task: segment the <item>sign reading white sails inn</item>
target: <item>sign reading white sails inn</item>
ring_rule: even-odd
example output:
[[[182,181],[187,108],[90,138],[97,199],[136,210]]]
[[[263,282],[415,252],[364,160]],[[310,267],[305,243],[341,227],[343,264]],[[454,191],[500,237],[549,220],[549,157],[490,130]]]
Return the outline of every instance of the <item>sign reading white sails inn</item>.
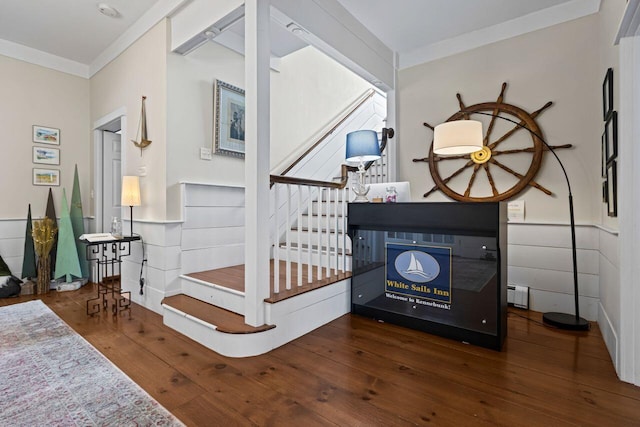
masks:
[[[385,295],[395,300],[404,300],[410,303],[421,303],[425,301],[432,301],[441,304],[424,304],[437,308],[450,309],[451,299],[451,249],[446,247],[437,247],[391,243],[386,244],[386,267]]]

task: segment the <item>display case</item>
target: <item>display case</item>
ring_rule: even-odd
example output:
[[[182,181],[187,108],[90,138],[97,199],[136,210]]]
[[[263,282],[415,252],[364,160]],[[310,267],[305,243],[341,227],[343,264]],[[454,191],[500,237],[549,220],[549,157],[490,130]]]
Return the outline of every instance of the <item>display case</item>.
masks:
[[[362,315],[500,351],[506,335],[507,296],[507,208],[505,203],[391,203],[387,204],[365,203],[351,203],[348,209],[348,231],[352,241],[353,270],[351,300],[353,313]]]

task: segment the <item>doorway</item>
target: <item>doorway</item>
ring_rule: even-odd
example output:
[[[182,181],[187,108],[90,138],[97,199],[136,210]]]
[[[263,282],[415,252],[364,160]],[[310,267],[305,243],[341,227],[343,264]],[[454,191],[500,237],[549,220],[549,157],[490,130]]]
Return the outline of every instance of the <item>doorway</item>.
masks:
[[[114,217],[121,218],[122,212],[120,201],[122,176],[122,164],[124,160],[122,154],[122,143],[123,137],[120,132],[125,128],[126,117],[118,112],[114,113],[98,121],[94,125],[94,206],[95,220],[92,232],[111,232],[111,223]]]

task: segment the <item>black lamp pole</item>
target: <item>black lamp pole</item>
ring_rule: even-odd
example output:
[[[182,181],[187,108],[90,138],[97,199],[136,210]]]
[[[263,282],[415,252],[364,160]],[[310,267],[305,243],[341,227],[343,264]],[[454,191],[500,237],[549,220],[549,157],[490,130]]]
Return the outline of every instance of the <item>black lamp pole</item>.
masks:
[[[474,111],[466,111],[462,110],[463,113],[478,114],[502,119],[515,124],[519,127],[524,129],[539,139],[555,157],[563,171],[568,189],[568,194],[570,218],[570,223],[572,247],[573,274],[574,282],[575,315],[556,312],[543,313],[543,322],[561,329],[572,330],[589,330],[590,325],[588,321],[580,317],[579,310],[578,276],[574,213],[573,200],[569,179],[563,164],[557,154],[547,142],[538,134],[522,124],[511,119],[496,114]]]

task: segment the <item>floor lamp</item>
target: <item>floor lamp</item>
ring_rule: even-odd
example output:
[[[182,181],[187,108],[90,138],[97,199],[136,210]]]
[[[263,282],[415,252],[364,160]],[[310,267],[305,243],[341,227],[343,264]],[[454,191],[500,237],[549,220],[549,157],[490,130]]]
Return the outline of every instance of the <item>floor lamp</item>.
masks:
[[[579,301],[576,245],[573,200],[569,179],[563,164],[551,146],[538,134],[522,124],[506,117],[495,114],[476,111],[468,112],[461,109],[460,113],[477,114],[502,119],[512,123],[526,130],[544,144],[557,160],[563,172],[568,189],[568,196],[570,221],[574,287],[574,293],[575,315],[556,312],[548,312],[543,314],[544,323],[561,329],[574,330],[588,330],[590,326],[588,321],[580,317],[579,310]],[[483,146],[482,122],[473,120],[458,120],[444,123],[435,127],[434,132],[433,153],[441,156],[467,154],[480,150]]]
[[[131,225],[130,232],[130,236],[133,237],[133,206],[140,206],[141,202],[139,180],[139,176],[123,176],[122,181],[122,185],[121,206],[130,206],[130,221]]]

